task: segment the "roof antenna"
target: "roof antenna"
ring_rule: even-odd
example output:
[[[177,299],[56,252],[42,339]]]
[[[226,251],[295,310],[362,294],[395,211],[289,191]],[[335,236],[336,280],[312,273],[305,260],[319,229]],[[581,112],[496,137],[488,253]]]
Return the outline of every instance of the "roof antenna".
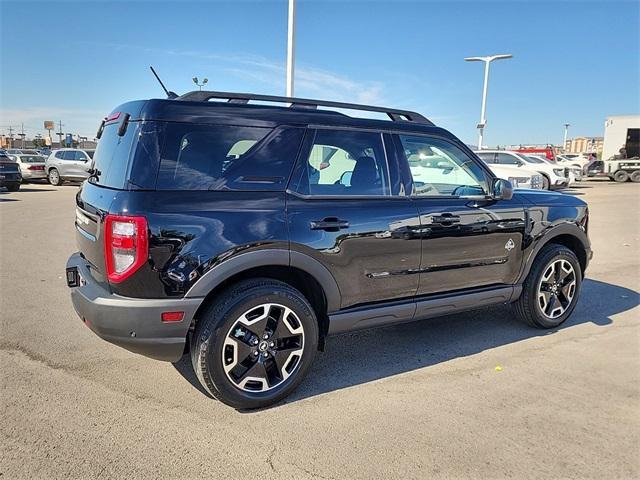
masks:
[[[168,91],[167,89],[152,66],[150,66],[150,68],[152,72],[158,81],[165,92],[167,96],[168,99],[173,99],[178,97],[178,95],[172,91]]]

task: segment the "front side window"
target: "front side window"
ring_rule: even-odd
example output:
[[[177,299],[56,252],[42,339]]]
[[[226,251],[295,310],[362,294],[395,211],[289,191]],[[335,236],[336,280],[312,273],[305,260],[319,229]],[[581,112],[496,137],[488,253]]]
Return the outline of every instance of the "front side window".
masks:
[[[418,196],[468,196],[485,195],[488,190],[485,175],[481,167],[474,162],[469,156],[458,147],[442,139],[419,136],[400,135],[399,137],[404,155],[409,165],[413,181],[412,194]]]
[[[306,171],[306,180],[303,193],[322,196],[381,196],[390,195],[388,167],[382,138],[380,133],[359,131],[318,129],[315,133],[313,144],[305,163]]]
[[[476,155],[487,164],[493,164],[497,163],[495,153],[483,152],[476,152]]]
[[[290,127],[278,129],[224,125],[204,125],[176,123],[168,123],[166,129],[157,183],[157,188],[165,190],[284,190],[303,136],[303,129]]]
[[[522,163],[519,159],[512,155],[507,153],[499,153],[497,154],[498,162],[499,164],[512,165],[518,166]]]

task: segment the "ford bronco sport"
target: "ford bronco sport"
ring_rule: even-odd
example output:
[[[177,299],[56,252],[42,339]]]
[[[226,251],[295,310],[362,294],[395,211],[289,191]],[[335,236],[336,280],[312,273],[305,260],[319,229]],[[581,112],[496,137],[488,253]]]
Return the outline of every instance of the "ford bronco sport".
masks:
[[[301,382],[327,335],[411,321],[498,304],[513,303],[515,315],[537,328],[555,328],[567,319],[575,307],[590,256],[587,204],[573,196],[536,190],[513,190],[508,181],[497,179],[481,160],[453,135],[417,113],[378,107],[271,96],[200,91],[173,98],[136,101],[119,106],[102,122],[92,168],[76,199],[77,252],[68,259],[66,276],[75,310],[86,325],[103,339],[147,357],[174,362],[188,352],[199,381],[213,396],[236,408],[259,408],[283,399]],[[339,112],[346,109],[384,113],[389,120],[359,118]]]

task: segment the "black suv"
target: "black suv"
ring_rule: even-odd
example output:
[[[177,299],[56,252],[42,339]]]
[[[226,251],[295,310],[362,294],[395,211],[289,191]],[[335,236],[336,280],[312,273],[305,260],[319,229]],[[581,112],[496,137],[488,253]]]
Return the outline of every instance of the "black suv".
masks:
[[[174,98],[130,102],[117,107],[102,123],[91,175],[76,196],[76,223],[78,250],[67,262],[67,278],[74,307],[84,323],[103,339],[152,358],[174,362],[188,351],[200,382],[215,397],[236,408],[258,408],[285,398],[301,381],[328,335],[438,316],[491,305],[512,303],[518,316],[536,327],[553,328],[564,322],[576,306],[584,273],[592,254],[587,234],[588,208],[582,200],[564,194],[527,190],[513,191],[508,181],[497,179],[478,157],[456,137],[414,112],[359,105],[270,96],[201,91]],[[345,108],[386,114],[390,120],[356,118],[337,111]]]
[[[15,192],[19,190],[22,181],[22,177],[19,165],[6,154],[0,152],[0,188],[5,187],[11,192]]]

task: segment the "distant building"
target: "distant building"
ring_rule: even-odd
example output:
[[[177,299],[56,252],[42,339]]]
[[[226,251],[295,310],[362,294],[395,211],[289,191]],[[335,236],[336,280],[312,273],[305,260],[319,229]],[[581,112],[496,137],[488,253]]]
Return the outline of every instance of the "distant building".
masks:
[[[640,156],[640,115],[623,115],[621,116],[611,116],[606,118],[604,136],[604,144],[602,158],[606,160],[618,154],[621,148],[625,146],[627,158],[636,156]]]
[[[592,153],[601,154],[603,150],[604,137],[577,137],[572,139],[568,139],[564,147],[564,153]]]

